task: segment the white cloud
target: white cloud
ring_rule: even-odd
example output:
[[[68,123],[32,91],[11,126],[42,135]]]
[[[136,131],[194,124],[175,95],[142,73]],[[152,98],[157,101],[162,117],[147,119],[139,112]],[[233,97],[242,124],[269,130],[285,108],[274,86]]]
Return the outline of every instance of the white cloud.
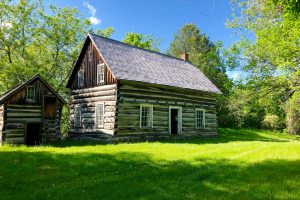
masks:
[[[90,22],[94,25],[97,25],[101,23],[101,20],[99,19],[95,16],[97,11],[95,7],[88,2],[84,2],[83,4],[88,10],[91,15],[89,18]]]
[[[101,23],[101,20],[93,16],[92,15],[89,19],[90,21],[93,25],[97,25]]]

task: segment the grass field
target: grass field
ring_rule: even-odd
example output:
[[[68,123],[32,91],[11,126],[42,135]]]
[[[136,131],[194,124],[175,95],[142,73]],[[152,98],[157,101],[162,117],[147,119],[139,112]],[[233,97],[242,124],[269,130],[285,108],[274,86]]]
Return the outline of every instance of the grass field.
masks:
[[[0,199],[115,199],[248,199],[300,199],[300,141],[297,137],[264,131],[248,130],[221,129],[219,138],[177,141],[148,142],[129,144],[101,144],[78,142],[64,142],[55,146],[31,147],[16,147],[6,146],[0,147]]]

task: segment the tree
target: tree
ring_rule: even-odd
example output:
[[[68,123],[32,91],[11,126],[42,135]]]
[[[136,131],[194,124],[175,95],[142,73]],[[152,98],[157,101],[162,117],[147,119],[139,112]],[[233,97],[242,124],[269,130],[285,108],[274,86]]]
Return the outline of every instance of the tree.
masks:
[[[153,35],[148,35],[144,36],[144,35],[133,32],[129,33],[126,33],[126,34],[123,40],[124,43],[128,44],[145,49],[146,49],[159,52],[159,48],[158,47],[160,43],[159,39],[153,37]]]
[[[237,43],[232,46],[227,60],[232,67],[241,69],[248,73],[249,80],[251,80],[256,93],[261,93],[260,98],[271,98],[277,96],[277,102],[283,105],[294,105],[290,101],[294,100],[293,95],[300,90],[300,48],[299,44],[300,30],[300,1],[296,0],[249,0],[247,1],[231,1],[235,9],[232,19],[226,23],[230,28],[237,29],[241,34],[247,32],[253,32],[255,35],[255,40],[251,40],[244,37]],[[289,106],[286,110],[286,114],[290,116],[288,121],[290,132],[300,132],[300,128],[292,128],[292,121],[297,119],[292,116],[298,116],[298,114],[289,115],[288,112],[298,112]]]
[[[217,105],[218,112],[219,124],[222,126],[229,126],[231,123],[228,117],[229,113],[228,104],[228,97],[230,94],[232,86],[232,82],[228,77],[226,73],[226,68],[223,62],[221,55],[221,51],[222,45],[220,42],[214,43],[204,34],[200,32],[199,28],[193,24],[186,24],[178,31],[180,32],[175,33],[173,41],[171,43],[167,53],[173,56],[178,57],[183,53],[188,53],[191,62],[201,70],[222,92],[224,96],[218,96],[218,107]]]

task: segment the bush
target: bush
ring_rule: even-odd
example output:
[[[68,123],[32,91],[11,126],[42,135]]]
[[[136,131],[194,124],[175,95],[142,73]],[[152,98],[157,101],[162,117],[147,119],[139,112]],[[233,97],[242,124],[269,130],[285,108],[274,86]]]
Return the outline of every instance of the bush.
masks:
[[[266,115],[263,121],[263,126],[264,128],[273,130],[275,129],[279,129],[281,126],[280,118],[276,115]]]

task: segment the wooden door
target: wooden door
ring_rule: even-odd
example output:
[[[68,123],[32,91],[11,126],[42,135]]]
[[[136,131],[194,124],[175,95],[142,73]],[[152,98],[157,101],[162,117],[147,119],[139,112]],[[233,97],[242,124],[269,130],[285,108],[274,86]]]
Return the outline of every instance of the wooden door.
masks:
[[[43,117],[43,118],[49,120],[54,120],[56,116],[56,97],[49,96],[45,96],[44,99]]]

